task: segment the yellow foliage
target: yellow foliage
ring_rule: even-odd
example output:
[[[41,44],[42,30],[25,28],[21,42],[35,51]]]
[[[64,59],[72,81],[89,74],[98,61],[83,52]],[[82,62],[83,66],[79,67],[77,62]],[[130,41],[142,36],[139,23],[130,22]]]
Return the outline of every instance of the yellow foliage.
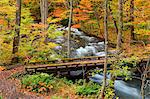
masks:
[[[146,48],[149,52],[150,50],[150,44],[147,44]]]
[[[50,42],[49,44],[48,42],[48,47],[50,48],[54,48],[58,45],[57,44]]]
[[[53,2],[58,3],[63,3],[67,1],[63,0],[53,0]]]
[[[52,23],[56,23],[61,21],[62,19],[63,18],[59,18],[51,19],[53,18],[49,18],[48,17],[47,22]]]

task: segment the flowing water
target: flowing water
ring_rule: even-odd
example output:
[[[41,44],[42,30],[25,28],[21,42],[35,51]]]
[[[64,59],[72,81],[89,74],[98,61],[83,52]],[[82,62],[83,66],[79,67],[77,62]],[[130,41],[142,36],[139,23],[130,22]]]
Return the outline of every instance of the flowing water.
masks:
[[[137,79],[133,79],[130,81],[125,81],[119,80],[115,80],[114,86],[116,95],[121,99],[142,99],[141,95],[140,94],[141,81]],[[90,80],[91,80],[93,81],[101,84],[103,79],[103,75],[99,74],[94,75],[96,76],[90,78]],[[148,97],[145,97],[145,99],[150,99],[150,96],[146,96]],[[148,91],[150,92],[149,88],[147,88],[147,93]],[[110,76],[107,76],[108,79],[110,79]]]
[[[100,42],[97,38],[88,36],[84,33],[78,30],[78,29],[73,28],[71,29],[72,33],[72,37],[75,39],[72,42],[71,46],[73,50],[72,49],[71,56],[73,57],[77,57],[94,56],[105,56],[104,47],[104,42]],[[134,79],[131,81],[127,81],[127,82],[120,80],[116,80],[114,86],[116,95],[120,97],[120,99],[141,99],[140,90],[141,83],[140,80]],[[103,78],[103,75],[97,74],[95,76],[90,78],[90,80],[95,81],[93,82],[101,83]],[[60,43],[64,43],[65,39],[66,38],[60,37],[58,37],[56,41],[56,42]],[[69,29],[64,27],[62,28],[58,28],[58,31],[66,31]],[[108,52],[111,54],[116,53],[114,52]],[[77,38],[78,41],[79,39],[78,43],[75,42]],[[146,97],[146,99],[150,99],[150,97]],[[59,48],[62,48],[60,45]],[[146,90],[149,91],[150,93],[150,90]],[[74,74],[78,72],[73,73]],[[108,78],[109,80],[109,75]]]
[[[78,57],[93,56],[103,56],[105,55],[104,50],[104,42],[100,42],[97,38],[88,36],[84,33],[78,30],[78,29],[73,28],[71,29],[72,33],[72,36],[73,40],[71,42],[72,49],[75,49],[73,50],[72,50],[71,54],[73,54],[70,56],[74,57]],[[66,31],[69,29],[64,27],[62,28],[58,28],[59,31]],[[64,41],[61,39],[57,39],[57,43],[59,41]],[[75,41],[78,40],[78,42]]]

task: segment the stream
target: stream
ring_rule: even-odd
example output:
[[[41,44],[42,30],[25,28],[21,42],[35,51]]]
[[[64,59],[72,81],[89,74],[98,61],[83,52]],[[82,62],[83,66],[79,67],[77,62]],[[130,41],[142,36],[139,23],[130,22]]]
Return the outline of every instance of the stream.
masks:
[[[72,39],[71,42],[71,47],[72,51],[71,53],[71,57],[75,58],[79,57],[94,56],[105,56],[104,47],[104,42],[101,41],[94,37],[91,37],[82,32],[77,29],[73,28],[71,28],[72,33],[71,34]],[[120,98],[118,99],[141,99],[140,90],[141,85],[141,81],[137,79],[132,79],[131,81],[115,80],[115,82],[114,86],[116,95]],[[63,48],[63,47],[66,48],[67,43],[64,37],[58,37],[56,40],[57,43],[60,44],[65,45],[65,47],[63,46],[58,46],[59,50]],[[96,74],[96,75],[90,78],[90,80],[95,82],[100,83],[102,82],[103,76],[102,74]],[[63,27],[56,29],[59,31],[66,31],[69,29],[65,27]],[[115,54],[115,51],[112,51],[108,53],[111,54]],[[148,96],[144,99],[150,99],[150,96]],[[150,92],[150,88],[149,89],[148,87],[147,92]],[[109,75],[107,78],[109,79]],[[73,74],[76,73],[75,71]]]

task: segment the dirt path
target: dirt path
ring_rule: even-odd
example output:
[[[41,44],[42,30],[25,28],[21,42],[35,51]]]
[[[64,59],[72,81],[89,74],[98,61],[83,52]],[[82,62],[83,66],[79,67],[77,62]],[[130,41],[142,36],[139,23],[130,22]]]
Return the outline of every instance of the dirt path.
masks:
[[[24,71],[24,67],[22,66],[9,70],[4,71],[0,71],[0,96],[4,97],[2,98],[5,99],[44,99],[44,97],[40,96],[41,97],[34,95],[22,93],[19,89],[20,87],[20,83],[19,80],[12,78],[10,78],[13,74],[18,73],[20,73]]]

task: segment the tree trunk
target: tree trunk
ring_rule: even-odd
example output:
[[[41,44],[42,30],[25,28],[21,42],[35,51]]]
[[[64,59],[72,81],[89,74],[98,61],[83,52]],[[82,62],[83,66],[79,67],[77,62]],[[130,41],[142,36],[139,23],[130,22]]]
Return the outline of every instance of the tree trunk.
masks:
[[[116,30],[117,35],[118,33],[118,29],[117,22],[113,15],[112,9],[111,8],[109,4],[109,10],[112,17],[113,23],[114,21],[114,26]]]
[[[20,38],[20,31],[21,17],[21,0],[17,0],[17,4],[16,17],[16,26],[15,31],[16,31],[13,42],[13,49],[12,54],[14,55],[12,59],[12,63],[17,63],[18,62],[18,58],[16,54],[18,51],[19,44]]]
[[[70,10],[69,9],[69,0],[65,0],[64,5],[65,3],[66,9]]]
[[[94,11],[97,22],[99,29],[99,33],[98,37],[100,37],[101,33],[103,38],[104,38],[104,36],[101,32],[101,28],[99,14],[98,16],[97,11]]]
[[[73,0],[70,0],[70,13],[69,17],[68,30],[68,57],[70,57],[71,48],[70,43],[70,39],[71,41],[70,37],[71,33],[71,26],[73,14]]]
[[[105,57],[104,68],[104,73],[103,71],[104,75],[103,83],[100,96],[100,99],[104,99],[104,95],[106,86],[106,80],[107,70],[107,66],[108,56],[107,58],[108,50],[108,0],[105,0],[105,11],[104,22],[104,26],[105,40],[105,55],[106,53]]]
[[[121,49],[122,43],[121,39],[122,40],[123,24],[123,0],[119,0],[118,4],[119,2],[118,6],[119,4],[119,27],[117,41],[117,50],[120,51]]]
[[[48,10],[48,1],[46,0],[40,0],[40,4],[41,16],[41,20],[42,24],[46,25],[47,24]]]
[[[132,23],[132,25],[130,27],[131,36],[131,40],[135,40],[134,27],[133,23],[131,22],[134,22],[134,0],[131,0],[130,3],[130,21],[128,21]]]
[[[150,62],[150,55],[149,58],[147,62],[145,70],[144,69],[143,73],[141,77],[142,81],[141,89],[141,93],[142,99],[145,99],[145,95],[144,88],[145,90],[144,86],[145,88],[146,77],[147,79],[146,75],[148,74],[149,68],[148,69]]]

